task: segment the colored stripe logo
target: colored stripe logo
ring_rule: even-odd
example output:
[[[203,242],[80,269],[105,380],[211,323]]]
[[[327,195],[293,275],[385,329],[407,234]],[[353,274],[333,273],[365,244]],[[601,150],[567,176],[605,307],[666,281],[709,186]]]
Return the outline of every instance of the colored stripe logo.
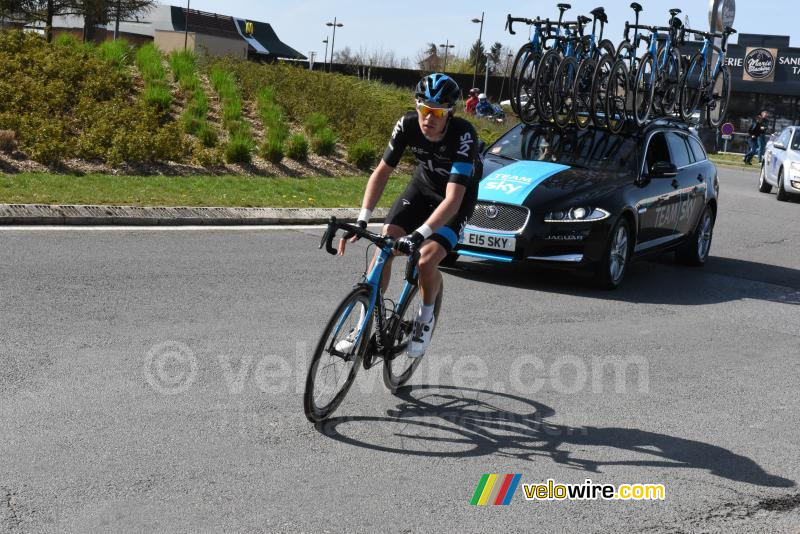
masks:
[[[507,474],[503,475],[493,474],[483,474],[470,502],[470,505],[484,505],[488,504],[497,505],[508,505],[511,501],[521,478],[521,474]]]

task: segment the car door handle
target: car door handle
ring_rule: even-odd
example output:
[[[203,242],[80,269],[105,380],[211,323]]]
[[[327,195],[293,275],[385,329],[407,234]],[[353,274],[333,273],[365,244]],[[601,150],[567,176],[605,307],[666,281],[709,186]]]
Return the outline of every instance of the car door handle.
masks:
[[[671,183],[672,187],[676,189],[680,186],[680,184],[677,179],[673,179],[673,180]]]
[[[659,201],[663,202],[668,200],[670,197],[670,195],[663,195],[658,197],[658,201]]]
[[[704,176],[701,174],[700,173],[697,177],[697,180],[700,182],[704,182]]]

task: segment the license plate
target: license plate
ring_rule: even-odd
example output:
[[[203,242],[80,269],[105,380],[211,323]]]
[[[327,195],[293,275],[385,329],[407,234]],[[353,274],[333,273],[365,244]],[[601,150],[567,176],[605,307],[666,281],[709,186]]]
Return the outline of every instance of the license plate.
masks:
[[[461,243],[465,245],[509,252],[514,252],[516,241],[514,237],[493,236],[465,231],[463,239]]]

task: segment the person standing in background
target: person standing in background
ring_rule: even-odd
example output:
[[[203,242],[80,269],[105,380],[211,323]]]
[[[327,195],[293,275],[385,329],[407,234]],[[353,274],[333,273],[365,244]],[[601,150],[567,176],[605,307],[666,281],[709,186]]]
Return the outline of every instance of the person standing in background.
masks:
[[[748,143],[749,149],[744,158],[744,163],[751,166],[753,157],[758,154],[759,158],[759,162],[763,161],[763,157],[765,148],[765,137],[767,126],[767,121],[768,115],[767,111],[762,111],[759,115],[755,117],[748,131]]]

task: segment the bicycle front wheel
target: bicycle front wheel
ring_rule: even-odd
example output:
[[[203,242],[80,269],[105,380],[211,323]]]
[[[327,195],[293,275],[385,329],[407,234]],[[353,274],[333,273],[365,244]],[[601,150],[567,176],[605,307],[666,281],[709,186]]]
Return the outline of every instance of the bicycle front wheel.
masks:
[[[562,60],[561,53],[555,49],[551,49],[542,57],[536,74],[535,91],[538,114],[542,121],[551,122],[554,116],[553,99],[553,87],[558,68]]]
[[[566,57],[560,64],[555,76],[553,88],[553,116],[556,123],[560,128],[567,127],[573,116],[575,80],[576,80],[578,68],[578,61],[573,57]]]
[[[656,65],[654,57],[651,53],[647,53],[642,59],[639,64],[633,88],[633,103],[634,117],[638,126],[644,125],[649,118],[653,105],[656,74],[655,73]]]
[[[405,353],[411,340],[413,325],[420,306],[420,297],[417,286],[413,286],[407,299],[399,306],[390,322],[390,330],[388,338],[391,344],[386,353],[383,376],[386,387],[393,391],[407,383],[421,362],[423,358],[410,358]],[[441,286],[434,307],[434,316],[436,320],[434,324],[434,332],[437,324],[443,296],[443,286]]]
[[[514,60],[510,76],[511,107],[515,114],[520,115],[520,102],[518,89],[523,70],[523,67],[527,58],[533,51],[533,47],[530,43],[526,43],[519,50]]]
[[[627,116],[629,77],[627,66],[623,60],[617,60],[614,64],[609,75],[608,88],[606,100],[606,126],[614,133],[619,133],[624,127]]]
[[[704,86],[705,60],[702,54],[697,53],[690,62],[683,80],[680,91],[680,104],[679,109],[682,120],[689,122],[698,110],[702,92]]]
[[[520,119],[526,124],[530,125],[534,124],[538,118],[538,108],[536,99],[535,88],[536,76],[541,59],[541,54],[537,52],[531,52],[525,59],[522,65],[514,93],[516,94],[518,110],[517,113]]]
[[[573,113],[576,126],[581,130],[585,130],[592,121],[592,115],[593,107],[592,94],[593,84],[597,62],[595,59],[589,58],[581,61],[577,74],[573,94],[574,98]]]
[[[366,311],[369,307],[371,292],[368,287],[360,286],[355,288],[345,297],[329,320],[314,351],[308,372],[304,395],[304,407],[306,416],[311,422],[318,423],[328,418],[344,399],[354,380],[369,341],[371,325],[370,317],[366,317]],[[362,324],[359,319],[365,314],[365,319]]]

